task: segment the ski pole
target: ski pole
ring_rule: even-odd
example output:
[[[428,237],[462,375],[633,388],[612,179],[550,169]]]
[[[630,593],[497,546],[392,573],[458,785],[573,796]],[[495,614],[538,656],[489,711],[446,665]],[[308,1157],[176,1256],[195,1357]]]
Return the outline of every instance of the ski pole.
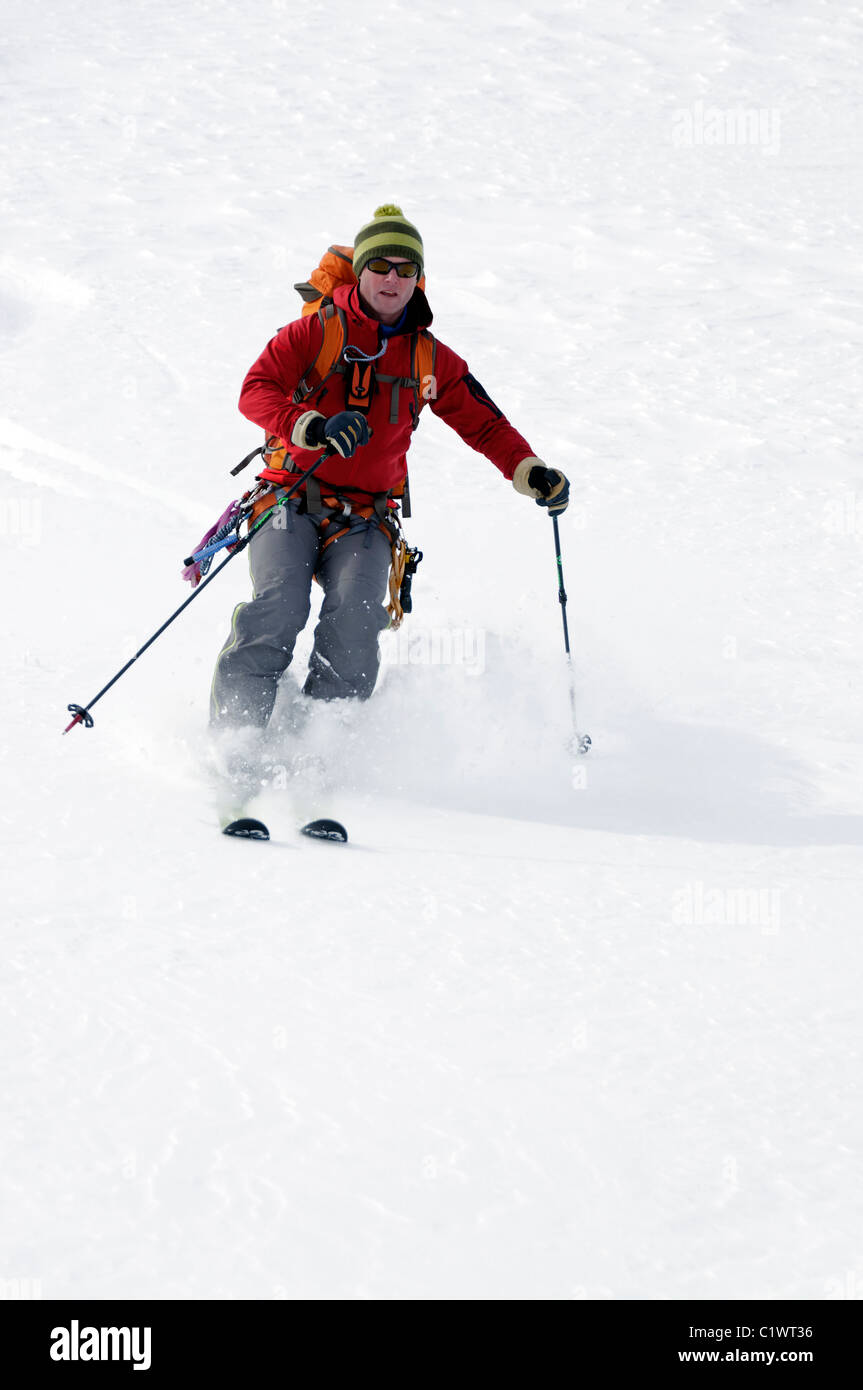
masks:
[[[238,539],[233,550],[215,570],[200,582],[193,592],[94,697],[84,706],[72,703],[66,707],[74,716],[63,732],[65,736],[76,724],[83,723],[84,727],[91,728],[94,722],[90,710],[135,662],[175,620],[216,576],[248,545],[253,536],[271,514],[269,510],[249,530],[246,536]],[[332,448],[328,447],[320,456],[279,499],[277,505],[282,506],[332,453]],[[247,512],[241,512],[237,519],[237,526],[245,519]]]
[[[565,591],[562,567],[560,535],[557,515],[552,513],[554,540],[559,587],[558,597],[560,601],[563,626],[565,651],[569,670],[569,690],[573,729],[572,748],[579,754],[585,754],[589,751],[592,741],[587,733],[579,733],[576,712],[575,677],[570,645],[566,610],[567,596]]]

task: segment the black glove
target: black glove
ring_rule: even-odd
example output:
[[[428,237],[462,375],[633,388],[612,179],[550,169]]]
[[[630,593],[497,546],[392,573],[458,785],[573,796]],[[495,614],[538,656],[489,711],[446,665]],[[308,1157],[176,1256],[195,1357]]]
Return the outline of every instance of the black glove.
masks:
[[[369,442],[370,434],[367,418],[362,413],[354,411],[342,411],[326,419],[319,417],[310,423],[306,431],[306,437],[315,446],[327,444],[344,458],[351,457],[355,453],[356,448]]]
[[[553,514],[560,514],[567,508],[569,500],[569,481],[560,471],[536,464],[528,473],[528,485],[542,495],[536,498],[537,505],[545,507]]]
[[[516,467],[512,481],[516,491],[523,495],[534,498],[538,505],[545,507],[554,515],[562,513],[567,507],[569,500],[569,480],[558,470],[547,467],[542,460],[530,455],[520,462]]]

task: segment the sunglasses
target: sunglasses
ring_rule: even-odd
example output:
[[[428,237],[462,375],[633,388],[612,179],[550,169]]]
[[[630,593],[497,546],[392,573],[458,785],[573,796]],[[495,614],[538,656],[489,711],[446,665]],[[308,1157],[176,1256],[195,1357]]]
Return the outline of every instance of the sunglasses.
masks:
[[[406,261],[397,263],[381,257],[368,261],[365,266],[374,273],[380,275],[386,275],[393,268],[400,278],[413,278],[417,276],[419,268],[413,261]]]

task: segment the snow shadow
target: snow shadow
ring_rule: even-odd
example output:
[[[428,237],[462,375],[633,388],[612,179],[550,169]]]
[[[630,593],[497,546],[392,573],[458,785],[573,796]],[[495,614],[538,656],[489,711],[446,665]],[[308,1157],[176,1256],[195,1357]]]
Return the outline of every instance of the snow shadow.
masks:
[[[863,845],[863,816],[811,811],[816,789],[805,764],[756,736],[715,725],[695,725],[651,719],[641,715],[637,724],[625,731],[625,743],[616,751],[604,753],[601,735],[585,761],[593,760],[583,790],[573,793],[573,804],[567,809],[565,824],[632,835],[661,835],[709,842],[790,846]]]
[[[559,661],[546,672],[533,654],[528,668],[523,650],[491,643],[482,669],[464,662],[385,665],[374,698],[362,705],[344,701],[312,711],[302,741],[337,764],[344,789],[446,809],[639,836],[664,836],[719,843],[830,846],[863,843],[863,816],[816,811],[817,779],[805,763],[756,735],[725,727],[660,719],[637,707],[614,710],[603,728],[591,728],[595,746],[586,757],[573,756],[565,747],[571,719],[565,682],[561,683]]]

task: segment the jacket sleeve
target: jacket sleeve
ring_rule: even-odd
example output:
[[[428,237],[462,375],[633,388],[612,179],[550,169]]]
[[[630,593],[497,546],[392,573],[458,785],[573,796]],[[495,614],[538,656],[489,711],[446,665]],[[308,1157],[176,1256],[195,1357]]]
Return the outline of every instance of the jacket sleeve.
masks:
[[[498,467],[507,479],[511,480],[518,464],[524,459],[534,454],[532,447],[513,427],[469,370],[466,362],[438,340],[435,367],[434,387],[429,402],[434,413],[452,427],[469,446],[483,454]]]
[[[308,410],[306,404],[293,404],[293,393],[316,357],[322,342],[322,332],[317,315],[309,315],[286,325],[274,336],[246,375],[239,399],[239,409],[246,418],[288,443],[298,418]]]

